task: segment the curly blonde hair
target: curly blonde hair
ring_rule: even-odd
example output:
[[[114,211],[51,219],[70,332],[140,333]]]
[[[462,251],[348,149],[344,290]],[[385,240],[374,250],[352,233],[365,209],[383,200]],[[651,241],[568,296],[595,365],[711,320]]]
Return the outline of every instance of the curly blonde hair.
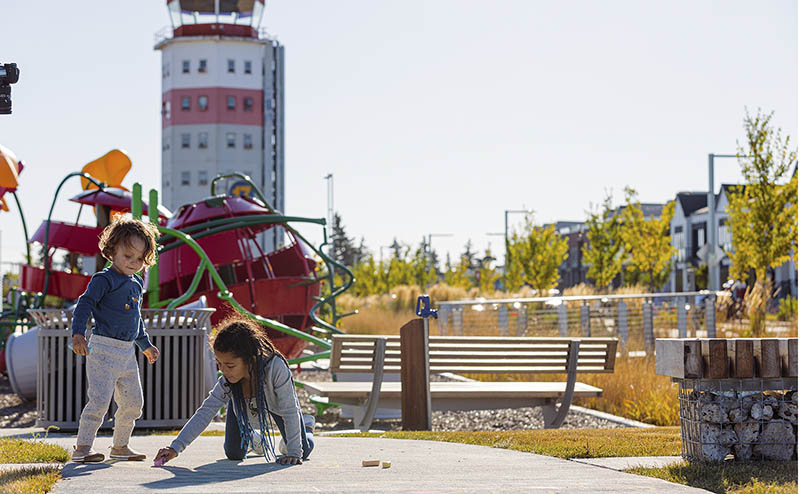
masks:
[[[158,230],[156,226],[136,219],[128,218],[118,218],[103,230],[98,244],[101,251],[102,256],[109,261],[113,262],[112,257],[116,247],[122,243],[130,246],[133,238],[139,238],[145,243],[144,258],[144,266],[148,267],[156,264]]]

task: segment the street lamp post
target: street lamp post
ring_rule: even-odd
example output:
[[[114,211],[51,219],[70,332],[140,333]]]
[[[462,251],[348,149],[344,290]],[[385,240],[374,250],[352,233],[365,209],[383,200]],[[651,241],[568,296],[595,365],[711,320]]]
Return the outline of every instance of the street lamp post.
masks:
[[[431,264],[433,259],[432,258],[432,247],[431,243],[432,237],[451,237],[454,235],[451,233],[427,233],[427,240],[426,244],[427,254],[429,264]]]
[[[328,254],[332,256],[333,252],[333,226],[334,218],[333,175],[332,173],[328,173],[324,178],[327,182],[327,204],[328,226],[327,226],[329,246],[329,250]]]

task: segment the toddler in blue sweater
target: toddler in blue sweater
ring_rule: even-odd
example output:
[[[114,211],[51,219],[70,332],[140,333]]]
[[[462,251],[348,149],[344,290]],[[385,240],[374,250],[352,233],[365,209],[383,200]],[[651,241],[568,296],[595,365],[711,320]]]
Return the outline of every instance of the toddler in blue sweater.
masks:
[[[102,255],[113,264],[93,276],[85,292],[81,295],[73,312],[72,329],[72,346],[75,353],[87,357],[86,370],[88,388],[87,401],[80,418],[77,440],[72,459],[79,462],[101,462],[105,456],[92,450],[92,445],[113,396],[118,408],[114,417],[113,443],[110,458],[126,460],[145,460],[145,455],[130,450],[128,443],[136,420],[142,413],[143,397],[137,362],[135,357],[134,344],[141,350],[151,365],[157,360],[160,351],[151,343],[141,318],[143,281],[137,274],[142,268],[155,264],[157,230],[155,226],[137,220],[122,218],[103,229],[99,244]],[[95,324],[88,342],[85,336],[86,328],[90,315],[94,317]]]

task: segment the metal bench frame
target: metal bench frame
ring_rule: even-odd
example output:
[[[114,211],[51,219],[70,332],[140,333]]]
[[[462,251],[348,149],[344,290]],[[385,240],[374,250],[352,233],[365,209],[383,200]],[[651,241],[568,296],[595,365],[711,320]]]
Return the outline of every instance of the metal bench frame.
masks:
[[[576,381],[578,373],[613,373],[618,338],[567,338],[430,336],[429,341],[429,373],[484,374],[521,374],[566,373],[566,381],[559,382],[431,382],[431,410],[474,410],[542,406],[546,428],[558,428],[563,423],[574,397],[602,397],[602,390]],[[355,406],[354,423],[362,431],[369,430],[377,408],[400,408],[401,387],[399,382],[383,382],[384,373],[400,372],[400,336],[368,335],[334,335],[331,357],[331,372],[336,373],[351,372],[372,373],[372,382],[304,382],[304,388],[340,403]]]

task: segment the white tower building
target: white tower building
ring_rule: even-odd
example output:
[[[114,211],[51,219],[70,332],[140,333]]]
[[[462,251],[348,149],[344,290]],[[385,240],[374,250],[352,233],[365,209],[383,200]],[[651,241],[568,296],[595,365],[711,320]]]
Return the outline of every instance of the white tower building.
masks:
[[[210,195],[210,181],[219,173],[240,172],[249,176],[276,209],[284,210],[284,103],[283,94],[284,48],[278,41],[259,31],[265,0],[166,0],[172,26],[157,34],[155,49],[162,52],[162,203],[173,211],[184,204],[198,201]],[[235,178],[216,183],[216,193],[248,192]]]

